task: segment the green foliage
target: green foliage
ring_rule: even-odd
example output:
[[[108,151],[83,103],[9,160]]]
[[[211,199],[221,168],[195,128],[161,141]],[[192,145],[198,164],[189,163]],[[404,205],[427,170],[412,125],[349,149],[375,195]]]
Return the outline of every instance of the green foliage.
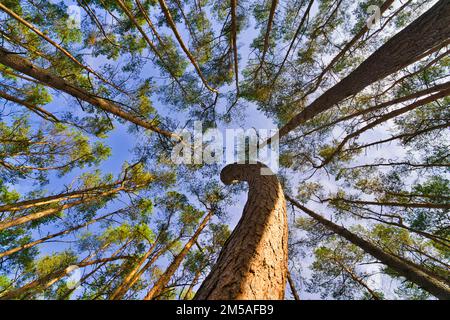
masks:
[[[193,290],[206,277],[231,233],[228,224],[236,219],[244,202],[245,184],[225,187],[220,180],[220,164],[174,165],[170,155],[178,140],[170,135],[184,129],[191,131],[193,121],[202,121],[203,128],[280,128],[295,119],[301,123],[280,140],[279,176],[284,192],[324,217],[387,252],[417,265],[434,276],[448,279],[449,199],[449,161],[448,126],[450,97],[442,88],[448,80],[450,59],[446,47],[429,49],[418,61],[408,61],[398,70],[339,102],[331,89],[348,76],[355,86],[371,74],[351,73],[378,49],[383,56],[384,45],[437,1],[417,0],[397,3],[384,12],[379,24],[367,31],[368,7],[383,5],[383,0],[340,1],[328,0],[315,1],[308,13],[309,0],[278,1],[270,28],[268,22],[273,1],[237,1],[234,22],[230,0],[165,0],[194,64],[190,61],[156,0],[123,1],[136,22],[129,18],[118,1],[106,0],[76,1],[81,13],[81,27],[70,26],[68,1],[34,1],[6,0],[1,2],[37,30],[5,12],[0,12],[2,48],[17,59],[25,59],[21,69],[5,60],[0,66],[0,224],[11,221],[19,223],[0,232],[0,296],[80,261],[93,262],[81,270],[87,277],[75,290],[67,277],[60,279],[46,289],[37,287],[16,298],[75,299],[109,299],[139,261],[139,277],[122,298],[139,299],[152,287],[174,256],[179,253],[207,214],[214,214],[159,299],[180,299],[192,283]],[[381,264],[361,248],[343,240],[329,228],[287,204],[290,227],[289,266],[294,282],[302,284],[300,296],[340,299],[429,299],[434,297],[396,271]],[[409,105],[411,110],[386,120],[394,111]],[[419,106],[421,100],[438,94],[435,100]],[[335,104],[329,109],[323,108],[323,101]],[[209,91],[204,82],[219,92]]]

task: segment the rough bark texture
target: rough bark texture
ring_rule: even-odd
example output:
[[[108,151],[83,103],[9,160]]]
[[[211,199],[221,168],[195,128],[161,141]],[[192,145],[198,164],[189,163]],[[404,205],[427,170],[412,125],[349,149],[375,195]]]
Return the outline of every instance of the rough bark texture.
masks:
[[[229,184],[240,181],[246,181],[249,186],[248,200],[244,208],[242,218],[225,244],[215,265],[208,276],[201,285],[194,298],[198,300],[205,299],[284,299],[287,274],[288,238],[287,218],[285,200],[281,186],[275,175],[261,175],[261,169],[268,169],[265,165],[259,164],[232,164],[225,167],[221,173],[222,183]]]
[[[340,226],[303,206],[295,200],[286,195],[287,200],[293,205],[301,210],[330,230],[349,241],[377,259],[382,263],[394,270],[409,281],[417,285],[440,299],[446,300],[450,300],[450,287],[444,283],[440,281],[428,274],[422,271],[419,266],[415,266],[412,262],[407,262],[393,255],[386,252],[343,227]]]
[[[294,117],[285,125],[279,131],[279,138],[284,136],[304,122],[329,109],[341,101],[359,92],[369,85],[405,67],[423,57],[425,53],[440,45],[449,39],[450,35],[450,0],[441,0],[430,9],[393,37],[371,55],[352,72],[338,83],[323,94],[302,111]]]

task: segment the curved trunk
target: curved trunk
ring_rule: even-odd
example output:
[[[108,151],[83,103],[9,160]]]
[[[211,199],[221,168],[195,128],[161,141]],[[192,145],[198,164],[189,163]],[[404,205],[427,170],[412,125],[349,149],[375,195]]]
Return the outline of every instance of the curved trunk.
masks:
[[[287,218],[285,200],[281,186],[275,175],[261,175],[263,169],[267,173],[268,168],[261,164],[257,164],[232,164],[225,167],[221,173],[221,179],[223,183],[228,184],[239,181],[246,181],[249,186],[248,200],[244,208],[242,216],[237,226],[225,244],[215,265],[200,287],[194,299],[284,299],[287,274],[288,240]]]

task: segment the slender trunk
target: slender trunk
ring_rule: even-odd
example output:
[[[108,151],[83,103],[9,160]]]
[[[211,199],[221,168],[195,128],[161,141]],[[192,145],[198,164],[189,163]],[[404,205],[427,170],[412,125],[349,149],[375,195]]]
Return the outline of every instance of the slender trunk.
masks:
[[[210,86],[202,73],[198,64],[193,56],[185,44],[180,35],[178,31],[169,9],[166,4],[164,0],[158,0],[167,22],[169,26],[172,30],[174,34],[177,39],[179,44],[194,67],[201,80],[207,89],[214,93],[218,93],[218,91]]]
[[[357,275],[349,268],[344,264],[338,260],[337,259],[333,259],[352,279],[354,281],[360,285],[362,287],[371,295],[374,300],[380,300],[380,296],[374,291]]]
[[[97,199],[117,193],[125,189],[122,187],[121,187],[108,191],[100,193],[97,195],[92,197],[82,198],[78,200],[53,208],[46,209],[30,214],[13,219],[5,221],[0,223],[0,231],[4,229],[16,226],[45,217],[56,214],[61,211],[68,209],[83,203],[88,203]]]
[[[387,266],[396,271],[397,273],[413,283],[437,297],[437,298],[446,300],[450,299],[450,287],[439,281],[437,279],[422,271],[411,262],[407,263],[401,259],[391,254],[384,252],[383,250],[353,233],[305,207],[287,195],[286,199],[293,205],[298,208],[333,232],[349,241],[377,259]]]
[[[117,213],[118,212],[113,212],[108,214],[107,214],[100,217],[96,219],[90,220],[91,221],[76,226],[57,233],[51,234],[35,241],[30,242],[26,244],[8,250],[0,253],[0,258],[13,254],[22,250],[30,248],[35,246],[46,241],[72,232],[82,228],[99,221]]]
[[[279,130],[279,136],[280,138],[286,135],[304,122],[329,109],[345,99],[356,94],[369,85],[413,63],[435,47],[448,40],[450,36],[450,2],[447,0],[439,0],[434,6],[389,40],[371,55],[352,72],[338,83],[323,94],[293,118]],[[270,138],[267,143],[271,142]]]
[[[143,300],[151,300],[159,296],[165,288],[176,271],[188,253],[191,248],[195,243],[203,230],[213,215],[214,211],[210,211],[204,218],[198,227],[194,234],[185,245],[179,254],[175,258],[163,274],[149,291]]]
[[[49,196],[35,199],[27,200],[10,204],[0,206],[0,212],[10,211],[8,212],[19,211],[40,206],[71,199],[79,198],[83,196],[86,196],[98,194],[105,189],[109,189],[116,186],[122,182],[115,183],[97,187],[83,189]]]
[[[81,285],[89,278],[94,274],[101,268],[107,264],[107,262],[104,262],[98,265],[88,273],[80,279],[81,280],[77,283],[71,288],[66,292],[64,294],[60,299],[61,300],[65,300],[70,297],[71,294]]]
[[[291,291],[292,294],[295,300],[300,300],[299,296],[295,287],[295,285],[292,279],[290,272],[288,270],[287,274],[287,278]]]
[[[163,248],[156,252],[150,260],[139,270],[133,275],[123,289],[115,295],[114,300],[118,300],[123,298],[130,288],[132,288],[136,282],[137,282],[145,271],[147,271],[150,267],[154,265],[158,258],[170,249],[179,239],[180,238],[176,238]]]
[[[155,241],[150,247],[149,249],[128,273],[125,277],[122,282],[111,295],[109,298],[111,300],[118,300],[122,298],[126,293],[130,286],[130,284],[138,272],[139,270],[145,262],[154,251],[156,247],[157,243],[157,241]]]
[[[417,98],[436,92],[450,89],[450,82],[446,82],[426,89],[414,92],[414,93],[390,100],[376,105],[353,113],[346,116],[344,116],[324,125],[318,126],[308,131],[299,137],[303,137],[331,126],[347,120],[373,112],[379,110],[410,100]]]
[[[111,86],[115,89],[123,93],[125,93],[121,88],[106,79],[96,72],[91,68],[83,64],[75,58],[72,54],[62,47],[56,42],[51,39],[33,25],[25,20],[0,2],[0,9],[5,12],[13,18],[31,30],[46,41],[48,42],[61,52],[68,58],[80,67],[88,72],[93,74],[99,79],[105,83]]]
[[[277,178],[273,173],[268,175],[270,170],[264,164],[257,164],[232,164],[225,167],[221,173],[221,179],[223,183],[228,184],[239,181],[246,181],[249,186],[248,198],[241,219],[224,246],[215,265],[196,293],[195,299],[284,299],[287,272],[288,236],[286,206],[282,188]]]
[[[81,268],[95,264],[113,261],[127,258],[129,257],[120,256],[118,257],[113,257],[105,258],[89,261],[82,262],[76,265],[72,265],[62,269],[52,272],[49,274],[33,281],[21,287],[11,291],[6,292],[4,295],[0,296],[0,300],[9,300],[19,298],[24,294],[29,295],[48,288],[55,283],[61,279],[66,276],[77,268]]]
[[[392,111],[388,113],[381,116],[376,120],[372,122],[350,134],[346,136],[326,159],[321,163],[319,167],[322,167],[329,163],[333,158],[337,154],[341,151],[347,142],[353,138],[356,138],[366,131],[371,129],[385,122],[398,116],[406,113],[426,104],[447,96],[450,94],[450,89],[445,89],[447,90],[440,91],[427,97],[410,104],[406,106]]]
[[[291,41],[287,51],[281,64],[277,72],[272,81],[272,84],[274,84],[281,73],[287,60],[294,45],[298,36],[303,28],[304,25],[309,15],[310,10],[315,0],[310,0],[305,12],[301,20]]]
[[[189,298],[192,294],[192,292],[195,285],[197,284],[203,270],[203,268],[200,268],[195,274],[195,275],[185,294],[183,296],[183,300],[187,300],[191,298]]]
[[[62,122],[57,118],[51,113],[43,109],[24,100],[18,98],[7,93],[3,91],[0,91],[0,97],[25,107],[40,117],[46,120],[48,120],[54,122]]]
[[[94,95],[82,88],[70,83],[63,78],[33,64],[27,59],[19,56],[18,54],[10,52],[4,48],[0,46],[0,63],[17,71],[25,74],[48,85],[48,86],[66,93],[76,98],[86,102],[111,114],[144,128],[155,132],[170,138],[181,140],[179,136],[171,132],[158,128],[145,120],[124,110],[113,102]]]
[[[178,78],[173,72],[170,66],[165,62],[164,58],[155,45],[150,39],[142,27],[135,18],[132,13],[124,3],[120,0],[118,0],[117,3],[141,34],[153,52],[159,60],[161,64],[165,69],[165,70],[172,78],[177,84],[182,91],[184,95],[188,95],[187,94],[186,90]],[[145,11],[145,9],[142,5],[139,0],[135,0],[136,4],[147,23],[152,30],[153,33],[161,45],[164,46],[163,40],[161,38],[154,27],[148,15]]]
[[[238,65],[237,32],[237,13],[236,15],[237,0],[230,0],[231,14],[231,43],[233,50],[234,69],[235,75],[235,79],[237,96],[238,96],[240,91],[239,86],[239,70]]]
[[[267,26],[267,27],[264,39],[263,51],[261,59],[260,66],[261,67],[263,66],[266,54],[268,50],[269,45],[270,33],[272,29],[273,22],[275,14],[276,8],[278,4],[278,0],[272,0]]]
[[[395,207],[418,208],[424,208],[445,209],[450,209],[450,204],[444,203],[433,203],[427,202],[429,203],[407,202],[403,203],[401,202],[375,201],[371,201],[353,200],[341,198],[337,198],[333,199],[327,199],[323,201],[342,202],[355,204],[362,205],[369,205],[382,206]]]

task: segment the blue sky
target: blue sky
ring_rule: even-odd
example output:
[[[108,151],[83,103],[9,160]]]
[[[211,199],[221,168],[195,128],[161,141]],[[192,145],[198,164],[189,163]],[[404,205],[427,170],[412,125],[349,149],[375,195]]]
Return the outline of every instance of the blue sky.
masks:
[[[102,162],[98,167],[105,173],[112,173],[116,175],[120,172],[124,162],[133,160],[133,148],[140,139],[139,135],[128,133],[128,124],[120,124],[116,122],[116,127],[103,142],[112,148],[112,154],[110,158]],[[219,130],[230,128],[253,128],[269,129],[276,128],[275,124],[256,108],[254,104],[246,102],[245,114],[242,120],[228,124],[219,124]],[[250,20],[249,27],[238,35],[239,53],[241,59],[239,63],[241,68],[246,65],[251,52],[249,46],[254,38],[258,35],[259,31],[254,29],[254,21]],[[45,187],[49,193],[58,193],[65,184],[69,184],[73,179],[81,173],[92,169],[75,170],[63,177],[51,176],[50,183]],[[381,150],[371,149],[364,159],[366,163],[370,160],[379,157],[390,157],[403,155],[404,150],[393,143],[389,148],[382,148]],[[229,222],[231,229],[236,225],[246,201],[246,194],[242,193],[235,199],[235,203],[228,208]],[[374,141],[389,135],[389,128],[393,125],[389,123],[364,134],[362,140]],[[175,115],[155,97],[152,102],[160,114],[164,116],[170,115],[181,122],[185,122],[185,115]],[[67,98],[62,95],[45,107],[56,114],[61,110],[67,111]],[[52,242],[40,247],[42,255],[59,251],[68,244]],[[321,173],[314,178],[331,190],[337,185],[333,178]],[[12,187],[24,194],[34,188],[29,181],[21,181]],[[157,80],[160,76],[159,71],[148,64],[141,73],[147,77],[153,77]],[[106,61],[102,58],[93,59],[86,55],[86,63],[96,70]],[[302,178],[302,174],[292,172],[293,185]],[[301,287],[301,295],[303,299],[314,298],[318,296],[306,293]],[[79,115],[83,114],[76,105],[71,102],[73,112]],[[179,25],[184,40],[188,39],[187,32]],[[301,262],[304,271],[307,272],[307,265],[311,259]],[[42,229],[41,236],[52,231],[52,227]],[[219,102],[218,109],[220,111],[226,108],[225,104]],[[116,204],[101,212],[113,210],[120,205]],[[323,206],[313,205],[312,209],[322,210]],[[162,29],[165,34],[172,35],[171,31]],[[161,267],[167,262],[167,258],[160,262]],[[336,137],[341,136],[343,132],[335,132]],[[88,228],[94,231],[97,229],[95,225]],[[74,239],[74,235],[69,235],[66,239]],[[66,4],[74,4],[74,1],[65,1]],[[314,16],[315,5],[310,16]],[[290,296],[289,290],[287,290],[288,296]],[[241,73],[240,79],[244,78]]]

